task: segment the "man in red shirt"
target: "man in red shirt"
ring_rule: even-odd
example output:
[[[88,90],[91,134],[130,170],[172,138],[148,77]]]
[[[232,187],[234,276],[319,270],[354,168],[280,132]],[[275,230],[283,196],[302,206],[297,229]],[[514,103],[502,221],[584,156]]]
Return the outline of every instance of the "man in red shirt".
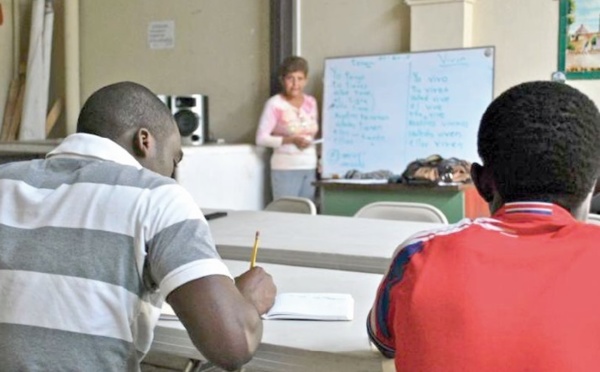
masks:
[[[492,217],[463,221],[443,229],[418,234],[400,246],[379,288],[368,322],[368,331],[371,339],[384,355],[395,358],[396,370],[404,371],[599,371],[600,365],[600,227],[584,223],[600,165],[600,112],[588,97],[568,85],[550,82],[530,82],[513,87],[494,100],[482,117],[478,135],[478,149],[484,165],[472,164],[472,175],[479,192],[490,205]]]

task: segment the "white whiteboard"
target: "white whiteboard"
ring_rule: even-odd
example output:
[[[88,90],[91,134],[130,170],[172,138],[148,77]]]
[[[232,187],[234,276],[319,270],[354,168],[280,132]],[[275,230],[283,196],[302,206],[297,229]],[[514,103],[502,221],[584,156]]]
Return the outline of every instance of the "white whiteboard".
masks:
[[[334,58],[325,60],[323,110],[323,150],[322,155],[323,177],[328,178],[335,174],[342,176],[350,169],[366,172],[384,169],[400,175],[410,161],[437,153],[445,158],[456,157],[470,161],[478,161],[476,138],[481,116],[493,98],[494,64],[494,47],[476,48],[374,56]]]

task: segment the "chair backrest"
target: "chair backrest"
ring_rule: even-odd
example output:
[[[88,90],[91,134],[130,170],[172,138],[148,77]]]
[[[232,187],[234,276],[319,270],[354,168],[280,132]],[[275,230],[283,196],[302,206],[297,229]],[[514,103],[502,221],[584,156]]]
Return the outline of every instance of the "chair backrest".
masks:
[[[437,208],[431,205],[423,203],[401,202],[388,202],[384,201],[371,203],[364,206],[353,215],[355,217],[379,219],[396,220],[423,222],[430,222],[448,224],[446,216]]]
[[[592,224],[599,225],[600,225],[600,214],[589,213],[588,215],[587,222]]]
[[[269,203],[265,208],[266,211],[280,212],[295,213],[316,215],[316,208],[315,204],[311,200],[307,198],[297,197],[282,197]]]

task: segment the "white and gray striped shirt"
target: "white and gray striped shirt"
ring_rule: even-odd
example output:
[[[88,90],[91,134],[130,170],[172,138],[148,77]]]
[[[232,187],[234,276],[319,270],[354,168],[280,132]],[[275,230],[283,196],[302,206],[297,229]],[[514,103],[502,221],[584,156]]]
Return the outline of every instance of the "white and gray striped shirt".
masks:
[[[75,134],[68,137],[44,159],[0,165],[0,365],[2,370],[28,371],[41,370],[111,371],[138,370],[140,360],[149,349],[163,300],[172,290],[189,281],[209,275],[231,275],[217,253],[205,219],[189,194],[174,181],[143,168],[126,150],[110,140],[87,134]]]

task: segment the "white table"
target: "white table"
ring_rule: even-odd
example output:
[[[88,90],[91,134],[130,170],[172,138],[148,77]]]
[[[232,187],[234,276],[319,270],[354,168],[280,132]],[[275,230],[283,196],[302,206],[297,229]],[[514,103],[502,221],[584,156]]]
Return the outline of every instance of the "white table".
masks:
[[[393,371],[393,361],[384,358],[370,346],[366,330],[366,319],[382,275],[270,264],[264,264],[263,267],[272,275],[280,293],[287,292],[329,292],[350,293],[355,301],[355,320],[338,322],[273,320],[263,321],[264,326],[263,341],[250,365],[264,371],[345,371]],[[177,321],[159,321],[155,334],[152,350],[202,360],[200,353],[195,349],[182,325]],[[225,260],[227,265],[234,276],[242,273],[250,267],[248,262]]]
[[[256,230],[260,230],[260,241],[257,261],[272,263],[374,273],[384,273],[396,248],[410,236],[420,231],[442,227],[442,224],[432,223],[382,220],[324,215],[311,215],[257,211],[227,211],[228,216],[208,221],[219,253],[224,259],[249,260]],[[203,209],[205,214],[216,210]]]

